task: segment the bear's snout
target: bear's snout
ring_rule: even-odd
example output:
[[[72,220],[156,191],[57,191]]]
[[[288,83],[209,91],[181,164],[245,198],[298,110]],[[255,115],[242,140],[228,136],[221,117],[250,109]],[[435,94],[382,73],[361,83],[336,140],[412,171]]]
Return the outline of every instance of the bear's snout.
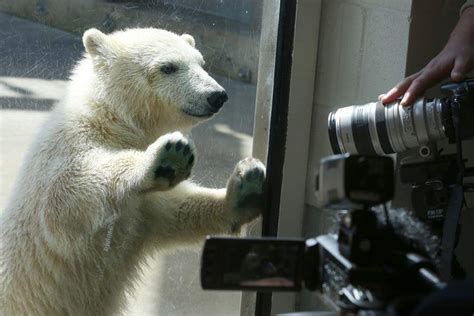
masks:
[[[213,113],[216,113],[223,105],[228,99],[228,97],[226,92],[225,90],[223,91],[213,92],[207,99],[210,109]]]

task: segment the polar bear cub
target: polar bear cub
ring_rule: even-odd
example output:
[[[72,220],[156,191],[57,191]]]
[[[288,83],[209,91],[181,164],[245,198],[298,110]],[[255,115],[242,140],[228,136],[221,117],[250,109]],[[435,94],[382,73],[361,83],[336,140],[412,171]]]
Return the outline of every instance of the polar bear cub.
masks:
[[[73,71],[65,98],[55,108],[28,152],[11,199],[0,218],[0,315],[110,315],[118,313],[123,305],[126,290],[130,289],[144,257],[154,250],[202,240],[206,234],[236,233],[241,226],[259,215],[263,198],[262,189],[265,176],[264,165],[256,159],[248,158],[239,162],[224,189],[204,188],[187,180],[196,159],[194,144],[184,135],[195,125],[213,116],[228,99],[225,90],[203,70],[203,59],[190,35],[179,35],[163,30],[149,28],[120,31],[107,35],[95,29],[88,30],[82,37],[86,52]]]

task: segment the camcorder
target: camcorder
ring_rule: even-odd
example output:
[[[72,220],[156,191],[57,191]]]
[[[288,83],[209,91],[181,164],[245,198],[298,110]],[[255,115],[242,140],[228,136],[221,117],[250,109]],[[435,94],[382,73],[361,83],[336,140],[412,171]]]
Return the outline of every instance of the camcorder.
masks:
[[[328,119],[329,140],[334,153],[349,153],[375,155],[402,153],[404,158],[400,158],[397,170],[400,183],[411,186],[411,210],[421,220],[429,224],[435,234],[442,238],[441,271],[444,279],[463,278],[465,274],[454,253],[459,237],[459,221],[463,207],[466,206],[465,194],[474,192],[474,183],[464,181],[474,175],[474,167],[466,167],[463,152],[463,141],[474,139],[474,79],[468,79],[461,82],[449,82],[442,85],[441,90],[446,96],[442,98],[420,98],[408,107],[401,106],[398,101],[385,105],[378,102],[357,106],[343,107],[329,114]],[[446,143],[455,149],[454,153],[442,154],[444,148],[438,151],[437,145]]]
[[[427,253],[413,246],[413,241],[396,234],[387,212],[382,214],[370,208],[390,201],[394,192],[394,168],[392,158],[386,157],[342,154],[325,158],[321,162],[319,175],[317,195],[325,207],[333,209],[350,209],[341,216],[337,234],[328,234],[308,239],[240,238],[208,237],[205,243],[201,263],[201,282],[203,289],[222,290],[287,291],[297,291],[304,287],[311,290],[319,290],[343,312],[372,311],[384,311],[396,301],[401,316],[408,306],[412,306],[414,295],[426,294],[444,286],[437,274],[435,265]],[[402,304],[402,298],[406,298],[406,304]]]
[[[387,105],[377,102],[356,106],[343,107],[329,114],[328,121],[329,140],[334,153],[348,153],[374,155],[381,155],[406,152],[410,149],[419,149],[415,155],[411,154],[401,161],[399,168],[400,183],[412,185],[412,206],[415,213],[420,219],[431,223],[443,221],[445,217],[450,198],[449,187],[455,184],[462,177],[473,176],[472,168],[466,170],[462,165],[462,150],[461,141],[474,138],[474,79],[461,82],[450,82],[441,86],[441,91],[448,96],[441,98],[420,98],[410,106],[404,107],[397,101]],[[441,155],[436,149],[435,143],[446,140],[452,144],[457,143],[456,153]]]
[[[364,315],[373,312],[379,315],[409,315],[426,296],[445,287],[444,281],[449,280],[456,265],[454,254],[460,212],[464,203],[464,193],[472,191],[472,184],[465,183],[465,179],[473,174],[472,168],[467,168],[462,153],[462,142],[474,137],[474,80],[468,80],[458,83],[447,83],[441,89],[450,95],[444,98],[435,99],[421,98],[409,107],[402,107],[396,102],[387,106],[377,103],[341,108],[329,114],[328,125],[330,143],[335,154],[321,160],[315,189],[319,206],[335,210],[338,225],[337,232],[306,239],[208,237],[204,246],[201,265],[201,282],[203,289],[224,290],[281,291],[318,290],[343,315]],[[417,199],[416,217],[406,210],[389,209],[386,204],[393,199],[396,177],[412,186],[412,200]],[[403,152],[412,148],[418,148],[419,157],[395,168],[392,157],[382,155]],[[456,145],[456,154],[441,155],[432,144],[444,139]],[[442,234],[433,236],[430,226],[434,220],[443,222]]]

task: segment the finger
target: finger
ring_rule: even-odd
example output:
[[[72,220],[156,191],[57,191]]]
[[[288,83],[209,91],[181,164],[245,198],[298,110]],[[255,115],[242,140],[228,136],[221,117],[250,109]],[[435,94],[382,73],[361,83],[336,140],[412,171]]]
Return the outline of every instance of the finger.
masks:
[[[429,82],[426,78],[426,76],[422,77],[423,76],[420,76],[421,80],[419,79],[413,81],[409,88],[404,95],[400,103],[400,105],[405,106],[407,106],[413,103],[417,97],[423,93],[428,87],[429,86]]]
[[[386,93],[386,94],[379,96],[379,100],[383,103],[386,104],[392,102],[405,93],[413,81],[414,80],[419,76],[421,72],[420,72],[413,74],[404,79],[400,82],[393,88]]]
[[[397,99],[399,97],[404,93],[411,83],[411,79],[409,82],[405,78],[404,82],[401,83],[400,87],[395,87],[390,90],[384,95],[382,97],[380,100],[384,104],[390,103]]]
[[[407,90],[402,99],[400,103],[403,107],[409,105],[414,102],[416,98],[423,94],[425,90],[432,86],[437,82],[447,76],[446,70],[442,66],[437,68],[429,68],[425,71],[417,78],[412,82],[410,86]]]
[[[469,65],[468,60],[465,59],[461,57],[457,58],[456,58],[453,69],[452,68],[451,75],[451,79],[454,81],[459,81],[463,80],[465,76],[469,71]]]
[[[391,103],[399,97],[404,94],[404,93],[410,85],[412,81],[413,81],[415,77],[412,78],[411,76],[406,78],[399,83],[385,94],[384,94],[380,100],[383,104]]]

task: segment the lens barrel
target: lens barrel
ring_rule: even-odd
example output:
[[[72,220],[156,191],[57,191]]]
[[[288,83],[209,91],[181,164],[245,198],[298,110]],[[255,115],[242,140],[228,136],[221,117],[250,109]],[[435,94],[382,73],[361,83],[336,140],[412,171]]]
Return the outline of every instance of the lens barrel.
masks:
[[[401,106],[398,101],[385,106],[380,102],[375,102],[363,105],[343,107],[329,114],[328,121],[328,129],[330,142],[334,153],[347,153],[373,155],[380,155],[403,152],[411,148],[417,148],[428,143],[437,141],[446,138],[443,123],[443,116],[447,112],[442,110],[445,105],[444,99],[433,99],[421,98],[408,107]]]

